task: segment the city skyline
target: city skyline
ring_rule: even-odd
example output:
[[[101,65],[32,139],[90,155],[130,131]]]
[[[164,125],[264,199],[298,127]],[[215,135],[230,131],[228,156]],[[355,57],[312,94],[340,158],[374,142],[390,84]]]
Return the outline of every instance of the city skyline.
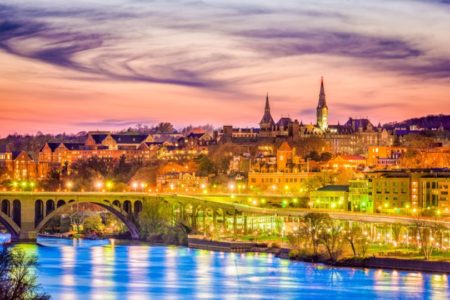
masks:
[[[337,1],[272,4],[268,3],[208,2],[177,1],[172,3],[158,2],[147,3],[117,0],[107,4],[96,1],[83,2],[73,5],[23,1],[5,1],[0,8],[0,58],[3,63],[0,72],[1,137],[11,133],[62,132],[74,133],[85,130],[118,130],[140,123],[150,125],[165,121],[172,122],[177,128],[189,125],[213,124],[216,128],[226,123],[244,127],[256,126],[264,107],[264,98],[268,91],[274,118],[287,116],[305,123],[314,123],[321,75],[325,77],[330,123],[344,122],[350,117],[368,117],[374,124],[399,121],[413,117],[445,112],[448,104],[450,55],[445,37],[449,22],[446,17],[450,7],[446,1],[382,1],[375,3],[341,3]],[[412,15],[417,10],[424,11],[420,16]]]

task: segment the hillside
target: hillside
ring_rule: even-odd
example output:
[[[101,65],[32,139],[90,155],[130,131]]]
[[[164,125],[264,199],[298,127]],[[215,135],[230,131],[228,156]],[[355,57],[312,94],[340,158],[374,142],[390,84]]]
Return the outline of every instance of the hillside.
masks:
[[[391,129],[397,127],[408,127],[412,125],[415,125],[421,128],[426,128],[428,129],[437,128],[443,125],[445,129],[450,130],[450,115],[439,114],[441,115],[430,115],[422,117],[408,119],[401,122],[396,122],[386,123],[383,127]]]

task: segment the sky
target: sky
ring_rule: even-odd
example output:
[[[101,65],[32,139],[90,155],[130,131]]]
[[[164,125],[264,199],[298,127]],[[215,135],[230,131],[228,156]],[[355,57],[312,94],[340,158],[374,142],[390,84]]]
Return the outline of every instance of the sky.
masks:
[[[375,124],[430,114],[450,113],[450,0],[379,0],[375,1],[353,0],[294,0],[273,1],[255,0],[180,1],[122,0],[62,1],[0,0],[0,137],[12,133],[61,132],[74,133],[85,130],[115,130],[141,123],[149,126],[166,120],[177,126],[211,124],[217,127],[227,124],[244,127],[257,126],[263,114],[265,96],[268,92],[274,120],[287,116],[308,123],[314,122],[321,75],[324,79],[331,123],[343,123],[350,117],[367,117]]]

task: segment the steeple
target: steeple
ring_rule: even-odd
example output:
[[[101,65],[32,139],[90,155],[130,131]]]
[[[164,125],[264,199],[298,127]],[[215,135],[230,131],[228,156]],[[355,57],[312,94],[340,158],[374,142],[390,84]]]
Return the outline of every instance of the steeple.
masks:
[[[270,111],[270,107],[268,93],[267,93],[266,97],[264,113],[262,118],[260,122],[260,125],[261,129],[271,129],[274,125],[275,127],[275,123],[271,115]]]
[[[268,91],[266,95],[265,110],[265,114],[267,111],[270,115],[270,107],[269,102]]]
[[[323,75],[321,78],[321,82],[319,98],[317,109],[321,108],[326,107],[327,109],[326,98],[324,86]]]
[[[326,103],[326,99],[324,86],[324,82],[323,77],[321,77],[321,81],[319,97],[318,105],[316,111],[316,118],[317,116],[316,124],[320,129],[324,130],[324,131],[328,129],[328,108]]]

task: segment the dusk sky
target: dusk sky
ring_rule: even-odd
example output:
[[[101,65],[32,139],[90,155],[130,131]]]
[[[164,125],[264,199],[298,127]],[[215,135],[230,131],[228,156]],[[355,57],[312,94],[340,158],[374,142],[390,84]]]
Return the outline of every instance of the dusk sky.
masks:
[[[101,0],[96,1],[0,0],[0,137],[9,133],[64,132],[74,133],[84,130],[115,130],[141,123],[150,126],[161,121],[171,121],[175,126],[212,124],[218,127],[228,123],[237,126],[257,126],[263,112],[265,93],[269,93],[273,117],[289,116],[305,123],[314,122],[321,75],[324,76],[331,123],[344,122],[350,117],[369,117],[374,124],[430,114],[449,113],[450,101],[450,1],[379,0],[373,1],[340,0],[270,1],[255,0],[187,1]]]

